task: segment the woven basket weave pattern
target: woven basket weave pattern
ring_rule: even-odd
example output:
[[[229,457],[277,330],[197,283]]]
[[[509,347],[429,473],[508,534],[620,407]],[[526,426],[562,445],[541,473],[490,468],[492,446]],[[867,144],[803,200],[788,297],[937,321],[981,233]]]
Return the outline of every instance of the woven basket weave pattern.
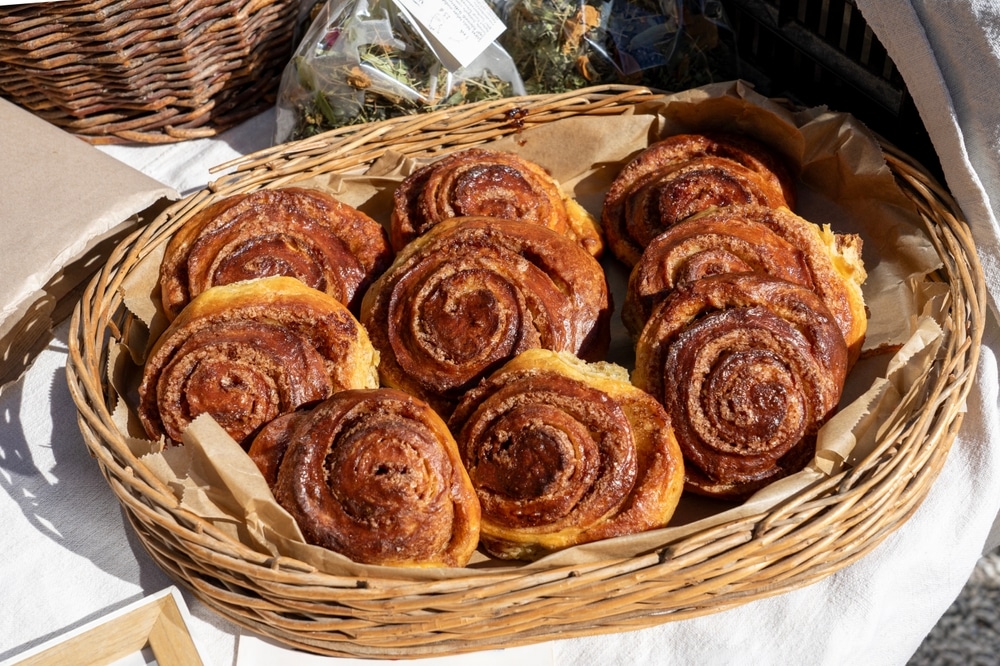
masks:
[[[212,135],[272,105],[282,70],[291,53],[299,2],[292,0],[175,0],[168,2],[149,0],[70,1],[0,8],[0,94],[51,122],[96,143],[133,142],[160,143]]]
[[[104,374],[112,341],[128,336],[131,320],[123,305],[119,286],[132,267],[213,197],[292,183],[306,176],[363,166],[390,150],[415,155],[434,149],[459,149],[519,131],[521,127],[577,116],[619,115],[657,96],[645,88],[610,86],[559,95],[484,102],[448,112],[401,118],[340,130],[257,153],[228,166],[236,171],[182,202],[122,243],[88,288],[73,318],[67,372],[83,436],[144,545],[166,573],[226,618],[287,644],[321,654],[361,657],[413,657],[457,653],[562,638],[630,630],[711,613],[816,582],[868,553],[913,513],[938,474],[961,423],[962,405],[973,382],[985,312],[985,287],[970,234],[948,194],[905,155],[886,145],[887,160],[905,194],[912,199],[945,267],[932,277],[949,286],[949,327],[938,360],[910,386],[900,408],[883,424],[873,452],[853,467],[805,489],[773,509],[690,534],[646,555],[565,567],[493,569],[454,580],[422,581],[398,572],[391,577],[363,579],[325,574],[299,561],[255,552],[179,506],[173,492],[156,479],[132,453],[112,420],[113,399]]]

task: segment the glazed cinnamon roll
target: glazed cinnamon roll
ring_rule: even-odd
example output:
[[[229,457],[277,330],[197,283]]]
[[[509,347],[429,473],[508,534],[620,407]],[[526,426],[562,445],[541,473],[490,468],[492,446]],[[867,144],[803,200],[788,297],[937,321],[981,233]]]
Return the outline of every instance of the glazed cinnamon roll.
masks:
[[[628,266],[634,265],[649,242],[672,224],[710,208],[743,204],[793,207],[795,199],[793,181],[786,167],[763,146],[749,139],[730,135],[685,134],[673,136],[651,145],[626,164],[609,187],[602,211],[602,226],[612,253]]]
[[[683,487],[683,462],[667,415],[658,401],[629,383],[625,368],[605,363],[589,364],[569,354],[537,349],[521,353],[473,389],[462,400],[448,421],[482,506],[481,548],[502,559],[532,559],[569,546],[666,526],[676,507]]]
[[[191,217],[169,241],[160,268],[161,301],[168,319],[173,319],[190,300],[210,287],[254,278],[278,275],[294,277],[311,287],[330,294],[356,312],[365,288],[391,263],[392,253],[387,233],[379,223],[363,213],[323,192],[290,187],[230,196],[203,209]]]
[[[714,274],[757,271],[808,287],[817,293],[834,316],[849,347],[849,367],[858,358],[867,328],[867,315],[861,286],[867,276],[861,258],[861,239],[855,235],[833,233],[828,226],[819,227],[785,208],[770,208],[759,206],[732,206],[699,214],[669,228],[649,244],[631,272],[621,317],[630,333],[638,336],[653,306],[679,284]]]
[[[570,352],[588,359],[603,359],[610,339],[610,311],[608,287],[600,264],[577,243],[543,226],[492,218],[473,217],[446,219],[407,245],[390,268],[372,286],[362,302],[361,319],[382,359],[379,368],[382,384],[402,389],[427,401],[445,416],[465,391],[516,354],[534,347]]]
[[[178,443],[188,423],[203,413],[209,413],[232,438],[243,445],[267,422],[304,404],[320,400],[339,390],[377,386],[377,354],[363,328],[343,304],[326,294],[306,286],[294,278],[277,276],[215,287],[201,293],[179,315],[155,343],[146,362],[139,390],[138,415],[149,437],[156,439],[163,435]]]
[[[395,190],[390,232],[393,247],[397,252],[406,244],[442,220],[453,217],[482,216],[514,220],[542,225],[573,238],[595,257],[603,251],[603,240],[596,220],[570,196],[564,193],[559,183],[542,167],[513,153],[479,148],[470,148],[450,154],[413,172]]]
[[[835,409],[840,398],[847,367],[847,347],[832,314],[811,289],[759,274],[740,273],[711,276],[680,286],[655,307],[638,340],[633,383],[664,403],[685,458],[685,488],[704,495],[741,499],[774,480],[802,468],[813,456],[816,432]]]
[[[323,402],[272,422],[263,429],[249,449],[269,466],[262,469],[266,478],[277,467],[273,488],[276,500],[295,518],[307,542],[333,550],[359,563],[398,566],[465,566],[477,547],[480,527],[480,505],[446,424],[426,403],[397,390],[384,388],[340,391]],[[273,450],[273,442],[282,442],[280,451]]]
[[[281,415],[265,424],[250,440],[246,448],[248,455],[260,471],[268,485],[273,491],[277,483],[279,469],[289,444],[291,434],[299,420],[304,416],[306,410],[295,410]]]

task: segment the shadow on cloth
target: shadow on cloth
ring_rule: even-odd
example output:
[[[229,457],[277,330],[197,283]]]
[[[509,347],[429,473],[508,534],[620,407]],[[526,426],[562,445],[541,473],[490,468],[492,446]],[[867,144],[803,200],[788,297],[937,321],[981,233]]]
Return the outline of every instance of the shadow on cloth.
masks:
[[[125,517],[122,509],[85,444],[77,424],[76,411],[67,384],[65,366],[61,364],[48,377],[36,372],[6,386],[0,398],[0,485],[17,505],[27,521],[35,530],[64,548],[90,561],[101,570],[122,580],[135,579],[137,562],[139,567],[139,584],[146,590],[158,590],[171,582],[150,558]],[[66,350],[67,329],[64,325],[43,353],[63,354]],[[28,402],[47,400],[48,410],[39,404],[32,412]],[[125,551],[132,551],[132,557],[122,557]],[[46,440],[45,428],[51,428]]]

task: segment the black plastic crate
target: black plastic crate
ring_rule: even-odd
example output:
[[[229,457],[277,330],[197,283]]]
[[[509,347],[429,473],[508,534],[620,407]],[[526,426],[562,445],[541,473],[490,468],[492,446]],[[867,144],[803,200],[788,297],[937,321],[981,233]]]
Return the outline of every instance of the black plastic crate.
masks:
[[[917,159],[940,177],[939,161],[911,97],[896,67],[852,0],[722,0],[727,21],[732,29],[738,60],[739,76],[752,82],[763,95],[789,98],[804,105],[824,105],[834,110],[852,113],[873,130]]]

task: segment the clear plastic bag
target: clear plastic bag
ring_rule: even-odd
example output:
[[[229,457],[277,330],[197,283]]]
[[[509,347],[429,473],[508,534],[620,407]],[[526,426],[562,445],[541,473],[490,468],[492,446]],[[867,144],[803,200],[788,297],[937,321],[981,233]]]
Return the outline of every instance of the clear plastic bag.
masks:
[[[491,0],[494,9],[508,27],[498,40],[514,60],[528,93],[557,93],[598,84],[623,83],[649,86],[668,91],[677,91],[731,78],[736,70],[735,49],[730,47],[731,31],[728,27],[721,2],[717,0]]]
[[[277,103],[276,143],[298,139],[338,127],[442,108],[464,103],[525,94],[524,86],[513,60],[498,43],[494,42],[471,64],[451,72],[444,66],[417,22],[392,0],[325,0],[283,72]]]

